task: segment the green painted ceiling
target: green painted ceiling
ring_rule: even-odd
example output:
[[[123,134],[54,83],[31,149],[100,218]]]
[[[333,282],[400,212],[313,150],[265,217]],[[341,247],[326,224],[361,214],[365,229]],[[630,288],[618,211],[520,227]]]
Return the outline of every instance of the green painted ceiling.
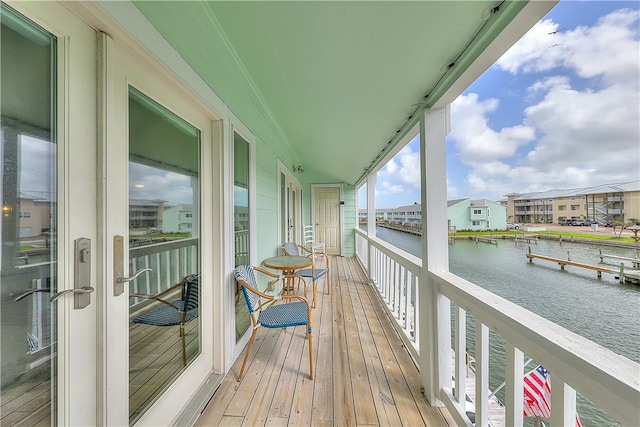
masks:
[[[484,25],[483,19],[500,1],[405,1],[384,2],[352,1],[348,2],[330,1],[212,1],[142,1],[133,3],[243,122],[266,143],[276,146],[283,141],[293,158],[316,177],[321,176],[324,182],[343,182],[354,184],[379,153],[384,149],[420,104],[425,104],[425,96],[436,88],[437,95],[427,100],[432,104],[456,79],[443,77],[445,66],[453,62],[462,63],[461,54],[474,56],[460,69],[452,69],[448,74],[460,75],[523,6],[525,2],[508,3]],[[456,97],[447,93],[449,103]]]

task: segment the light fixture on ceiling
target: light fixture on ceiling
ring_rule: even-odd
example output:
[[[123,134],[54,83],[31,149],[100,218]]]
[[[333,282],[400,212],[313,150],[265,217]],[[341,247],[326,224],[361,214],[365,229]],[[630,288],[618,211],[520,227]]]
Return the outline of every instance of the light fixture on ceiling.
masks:
[[[303,173],[304,171],[304,170],[301,165],[297,165],[299,166],[294,166],[293,168],[293,172],[296,173]]]

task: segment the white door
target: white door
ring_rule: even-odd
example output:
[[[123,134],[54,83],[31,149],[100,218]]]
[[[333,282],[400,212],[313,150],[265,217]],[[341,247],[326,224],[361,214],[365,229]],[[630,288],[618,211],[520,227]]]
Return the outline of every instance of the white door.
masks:
[[[57,2],[12,2],[1,6],[1,108],[2,212],[0,227],[2,232],[1,259],[1,367],[0,424],[9,425],[21,422],[27,425],[97,425],[98,380],[97,319],[98,307],[104,296],[104,283],[97,280],[99,258],[95,249],[98,245],[96,199],[96,33]],[[20,230],[27,225],[33,229],[30,235],[21,235]]]
[[[316,242],[325,244],[326,252],[332,255],[341,255],[341,223],[340,200],[340,187],[334,186],[326,187],[316,186],[313,191],[314,199],[314,204],[315,234]]]
[[[203,244],[205,218],[211,219],[211,196],[205,196],[206,189],[210,195],[212,173],[201,165],[211,164],[211,119],[197,107],[196,101],[171,88],[170,82],[141,64],[145,58],[133,59],[120,47],[105,39],[105,50],[110,72],[106,75],[107,121],[110,125],[106,136],[105,155],[107,190],[105,208],[107,215],[106,233],[108,242],[112,242],[113,269],[106,274],[114,286],[107,303],[107,424],[112,425],[142,424],[147,425],[166,425],[186,405],[211,369],[212,351],[212,290],[200,285],[211,281],[210,263],[200,262],[203,257],[211,258],[211,252]],[[160,298],[175,306],[182,304],[183,292],[195,292],[195,308],[188,312],[183,326],[170,323],[177,310],[148,296],[164,292]]]

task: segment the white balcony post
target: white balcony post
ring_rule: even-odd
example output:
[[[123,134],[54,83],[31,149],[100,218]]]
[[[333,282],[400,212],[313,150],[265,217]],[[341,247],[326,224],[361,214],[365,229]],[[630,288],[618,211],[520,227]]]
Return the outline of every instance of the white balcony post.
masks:
[[[375,200],[375,190],[377,179],[377,173],[369,173],[367,177],[367,221],[367,237],[376,237],[376,223]],[[373,280],[374,273],[376,270],[375,260],[372,253],[373,249],[371,245],[368,243],[367,254],[367,264],[370,284]]]
[[[417,294],[418,298],[418,333],[420,377],[425,390],[425,395],[432,405],[441,405],[440,394],[442,387],[451,385],[451,343],[450,302],[438,290],[435,282],[430,279],[429,272],[448,272],[447,182],[446,175],[446,136],[449,130],[449,107],[441,109],[425,110],[420,118],[420,147],[422,230],[422,267]]]

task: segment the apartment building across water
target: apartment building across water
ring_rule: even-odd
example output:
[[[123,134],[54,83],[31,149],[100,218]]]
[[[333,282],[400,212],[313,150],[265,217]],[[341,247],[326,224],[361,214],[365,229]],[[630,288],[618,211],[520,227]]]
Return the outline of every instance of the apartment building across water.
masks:
[[[624,222],[640,218],[640,180],[620,183],[604,184],[599,186],[570,189],[559,189],[530,193],[514,193],[506,195],[507,200],[500,202],[507,207],[507,220],[518,223],[556,223],[563,220],[586,219],[599,223],[604,223],[617,221]]]

